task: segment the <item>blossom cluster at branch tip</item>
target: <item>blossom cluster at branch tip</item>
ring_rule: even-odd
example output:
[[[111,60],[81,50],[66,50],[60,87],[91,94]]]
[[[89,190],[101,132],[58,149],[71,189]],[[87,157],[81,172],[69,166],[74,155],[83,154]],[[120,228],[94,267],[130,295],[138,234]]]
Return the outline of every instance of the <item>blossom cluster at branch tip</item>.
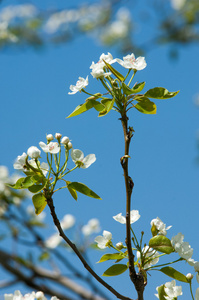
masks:
[[[41,152],[37,147],[33,146],[31,146],[27,151],[27,155],[31,157],[32,159],[36,159],[40,157]]]
[[[138,70],[136,71],[140,70],[143,70],[147,65],[144,57],[139,57],[136,59],[134,54],[133,53],[131,54],[124,57],[123,56],[123,60],[117,58],[116,61],[125,68],[129,69]]]
[[[85,79],[81,77],[79,77],[79,79],[76,83],[76,85],[70,85],[70,87],[69,87],[72,92],[67,93],[70,94],[76,94],[76,93],[81,91],[83,89],[88,85],[88,77],[87,75],[86,79]]]
[[[44,294],[44,293],[40,291],[36,292],[33,292],[26,294],[23,296],[19,290],[17,290],[13,293],[15,294],[4,294],[4,300],[36,300],[34,299],[39,300],[47,300],[47,299]],[[55,296],[53,296],[52,298],[51,296],[51,300],[60,300]]]
[[[140,217],[139,211],[137,210],[132,210],[130,213],[130,224],[131,224],[137,221]],[[122,216],[122,213],[120,213],[115,216],[113,216],[113,219],[122,224],[126,224],[126,217]]]
[[[108,247],[110,247],[112,238],[112,236],[111,232],[104,230],[103,232],[103,236],[97,236],[95,239],[95,243],[96,241],[97,245],[100,249],[104,249]]]
[[[96,158],[95,154],[90,154],[85,157],[84,156],[83,152],[81,150],[77,149],[72,149],[71,153],[71,157],[74,163],[80,167],[84,169],[88,168],[88,167],[96,161]]]
[[[150,224],[151,224],[151,228],[153,226],[155,226],[158,233],[158,235],[162,235],[166,236],[167,232],[167,230],[168,230],[173,226],[170,226],[166,227],[166,224],[163,223],[160,218],[156,217],[158,218],[152,220]]]
[[[168,282],[164,284],[164,290],[166,294],[167,295],[163,297],[167,300],[170,300],[177,299],[177,297],[183,294],[182,291],[182,287],[180,286],[176,286],[176,281],[174,280],[170,281],[172,282]],[[159,299],[159,295],[157,294],[154,295]],[[159,287],[157,287],[156,289],[158,292]]]

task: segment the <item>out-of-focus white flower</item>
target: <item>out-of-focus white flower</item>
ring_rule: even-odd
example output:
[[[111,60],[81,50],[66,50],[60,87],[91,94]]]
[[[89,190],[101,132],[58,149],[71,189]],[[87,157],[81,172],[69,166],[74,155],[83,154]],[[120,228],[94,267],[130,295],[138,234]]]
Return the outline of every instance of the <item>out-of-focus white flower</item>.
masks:
[[[14,169],[26,171],[27,170],[26,161],[25,163],[27,155],[24,151],[23,154],[21,156],[17,156],[17,158],[13,166],[14,168]]]
[[[80,76],[78,82],[77,80],[75,87],[74,85],[70,85],[70,87],[69,87],[72,92],[67,93],[70,94],[74,94],[81,91],[83,89],[88,85],[88,77],[87,75],[86,79],[85,79],[81,77]]]
[[[21,5],[10,5],[3,8],[0,12],[0,21],[2,21],[11,22],[13,19],[18,18],[29,18],[33,17],[37,14],[37,10],[36,7],[30,4],[23,4]]]
[[[53,249],[57,247],[60,243],[62,239],[59,235],[60,234],[56,233],[54,234],[48,238],[45,242],[45,246],[48,248]]]
[[[144,57],[138,57],[136,60],[134,55],[133,53],[131,54],[124,57],[123,56],[123,60],[119,59],[116,59],[117,62],[124,67],[128,69],[141,70],[143,70],[147,65]]]
[[[67,145],[69,142],[69,138],[66,136],[65,136],[61,139],[61,143],[65,145]]]
[[[52,134],[48,134],[46,137],[47,141],[52,141],[54,138]]]
[[[36,292],[33,292],[26,294],[23,296],[19,290],[17,290],[13,293],[15,294],[4,294],[4,300],[36,300],[34,299],[41,300],[46,300],[48,299],[44,296],[43,292],[40,291],[35,293]],[[51,297],[51,300],[59,300],[56,296],[52,296],[54,297]]]
[[[84,156],[83,152],[82,151],[78,149],[75,149],[71,151],[71,157],[74,163],[80,167],[84,169],[88,168],[88,167],[96,161],[96,157],[95,154],[90,154],[85,157]]]
[[[182,9],[186,2],[186,0],[171,0],[171,5],[173,9],[178,10]]]
[[[101,230],[99,220],[95,218],[91,219],[90,219],[87,224],[82,227],[82,233],[86,236],[88,236],[94,233],[98,233]]]
[[[194,268],[196,272],[199,272],[199,262],[195,262],[194,264]]]
[[[145,262],[143,268],[146,269],[150,268],[151,266],[156,264],[157,262],[158,264],[159,258],[159,253],[148,246],[145,246],[142,250],[142,254],[145,258]],[[140,261],[141,255],[139,251],[138,250],[137,253],[137,259],[139,259]]]
[[[196,289],[195,300],[199,300],[199,288]]]
[[[137,221],[140,217],[139,211],[137,210],[132,210],[130,213],[130,224],[131,224]],[[120,213],[115,216],[113,216],[113,219],[122,224],[126,224],[126,217],[122,216],[122,213]]]
[[[63,218],[60,223],[61,223],[61,226],[63,230],[66,230],[72,227],[73,225],[74,227],[75,222],[75,218],[74,216],[70,214],[66,214]]]
[[[50,142],[50,143],[46,145],[44,142],[40,142],[39,144],[42,149],[45,153],[49,153],[48,152],[52,154],[56,154],[60,151],[60,147],[58,143],[56,142]]]
[[[39,291],[40,292],[36,292],[35,297],[37,300],[47,300],[47,298],[45,297],[43,292]]]
[[[3,180],[8,178],[9,174],[8,168],[7,167],[2,165],[1,167],[0,165],[0,180]]]
[[[33,146],[31,146],[27,151],[27,155],[29,156],[33,159],[38,159],[36,158],[40,157],[41,152],[37,147]]]
[[[167,233],[167,229],[168,230],[173,226],[168,226],[166,229],[166,224],[163,223],[160,218],[156,217],[158,218],[152,220],[150,224],[151,224],[152,227],[154,225],[158,231],[159,236],[160,235],[164,235],[165,237]]]
[[[107,246],[108,248],[111,242],[112,236],[111,232],[107,231],[104,230],[103,232],[103,236],[98,236],[95,238],[95,242],[97,242],[97,246],[101,249],[105,249]]]
[[[175,236],[171,239],[171,243],[175,250],[179,255],[181,257],[188,261],[191,258],[193,254],[193,250],[189,244],[188,242],[183,242],[184,236],[182,233],[177,233],[179,234]]]
[[[27,210],[27,212],[32,218],[33,219],[40,222],[43,222],[46,216],[46,213],[42,211],[39,215],[37,215],[35,214],[35,210],[33,206],[29,205],[31,206],[28,206],[26,210]]]

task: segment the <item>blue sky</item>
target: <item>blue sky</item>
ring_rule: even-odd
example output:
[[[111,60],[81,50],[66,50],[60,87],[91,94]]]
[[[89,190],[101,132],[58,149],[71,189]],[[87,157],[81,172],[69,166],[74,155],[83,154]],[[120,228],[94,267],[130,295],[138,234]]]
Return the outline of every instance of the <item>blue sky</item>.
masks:
[[[0,76],[1,98],[0,125],[1,131],[0,164],[8,166],[11,174],[13,170],[12,166],[16,157],[33,145],[37,146],[40,141],[45,141],[46,134],[59,132],[71,139],[74,147],[82,150],[86,154],[95,153],[97,158],[96,163],[86,170],[77,170],[70,179],[80,181],[86,184],[102,197],[101,201],[79,195],[78,204],[64,192],[56,193],[56,209],[60,218],[67,213],[73,214],[80,222],[85,223],[92,217],[99,218],[102,229],[112,231],[114,243],[125,240],[125,227],[115,222],[112,217],[120,212],[125,213],[125,193],[120,158],[123,154],[123,141],[122,130],[117,113],[113,111],[103,118],[97,118],[97,112],[93,110],[74,118],[66,119],[76,106],[85,101],[84,93],[68,96],[69,84],[75,84],[79,76],[85,77],[89,74],[92,61],[96,62],[101,54],[110,51],[115,58],[123,56],[115,49],[106,48],[94,43],[94,41],[85,36],[65,45],[48,47],[39,51],[24,49],[23,51],[5,50],[0,54]],[[135,183],[132,199],[132,208],[139,210],[141,217],[134,227],[139,237],[140,231],[145,231],[144,237],[146,244],[150,238],[150,221],[158,216],[168,225],[173,225],[168,234],[169,238],[181,231],[185,236],[185,241],[189,242],[194,249],[193,259],[199,260],[199,243],[197,225],[198,221],[199,169],[195,162],[197,154],[196,141],[196,132],[199,127],[197,108],[193,105],[193,97],[198,91],[198,73],[199,65],[197,45],[179,49],[179,60],[173,61],[168,59],[168,46],[158,47],[146,55],[147,68],[136,74],[135,81],[146,81],[145,91],[156,86],[166,87],[170,91],[181,90],[175,98],[163,101],[157,100],[157,115],[144,115],[132,109],[129,114],[130,122],[136,130],[131,145],[131,157],[129,171]],[[116,278],[107,278],[107,282],[111,284],[127,296],[136,297],[126,273]],[[152,272],[146,291],[146,298],[154,299],[155,287],[170,279],[158,273]],[[102,88],[99,82],[90,75],[87,91],[92,92],[100,92]],[[190,266],[183,264],[175,267],[186,274],[194,271]],[[105,263],[94,266],[99,275],[110,265]],[[104,254],[98,251],[92,254],[93,264]],[[188,287],[183,286],[183,295],[180,299],[189,299]],[[54,227],[47,208],[48,218],[51,228]],[[194,283],[194,290],[198,286]]]

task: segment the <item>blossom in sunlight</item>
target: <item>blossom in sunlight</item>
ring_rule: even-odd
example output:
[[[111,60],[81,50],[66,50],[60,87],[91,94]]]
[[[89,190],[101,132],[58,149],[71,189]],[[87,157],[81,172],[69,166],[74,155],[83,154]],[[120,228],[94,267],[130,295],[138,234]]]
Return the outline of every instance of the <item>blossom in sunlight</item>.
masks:
[[[27,155],[29,156],[33,159],[38,159],[36,158],[40,157],[41,152],[37,147],[33,146],[31,146],[27,151]]]
[[[27,171],[26,160],[27,155],[24,151],[23,154],[21,156],[17,156],[17,158],[13,166],[14,168],[15,169],[20,170]]]
[[[167,233],[167,229],[168,230],[173,226],[168,226],[166,229],[166,224],[163,223],[160,218],[156,217],[158,218],[152,220],[150,224],[152,225],[150,226],[155,226],[157,230],[159,235],[164,235],[165,237]]]
[[[56,154],[60,151],[60,147],[58,143],[56,142],[50,142],[50,143],[46,145],[44,142],[40,142],[39,144],[42,149],[45,153],[49,153],[48,152],[52,154]]]
[[[62,144],[67,145],[69,142],[70,141],[68,137],[67,136],[63,136],[65,137],[62,137],[61,142]]]
[[[66,214],[63,218],[60,223],[63,230],[66,230],[72,227],[73,225],[74,227],[75,222],[75,218],[74,216],[70,214]]]
[[[92,62],[90,69],[92,69],[91,76],[92,74],[93,78],[99,78],[105,76],[111,75],[111,72],[109,72],[105,73],[104,68],[106,66],[104,62],[105,61],[110,64],[114,63],[116,61],[110,53],[108,51],[108,54],[106,55],[103,53],[100,57],[99,61],[96,63]]]
[[[139,211],[137,210],[132,210],[130,213],[130,224],[131,224],[137,221],[140,217]],[[120,213],[115,216],[113,216],[113,219],[122,224],[126,224],[126,217],[122,216],[122,213]]]
[[[175,250],[179,255],[181,257],[188,261],[188,264],[193,254],[193,250],[189,244],[188,242],[184,242],[184,235],[181,233],[179,233],[171,239],[171,243]]]
[[[54,138],[52,134],[50,134],[46,135],[47,142],[48,140],[49,142],[53,140]]]
[[[109,247],[112,242],[111,243],[112,236],[111,232],[107,231],[104,230],[103,232],[103,236],[98,236],[95,238],[95,242],[96,242],[98,247],[101,249],[106,249],[104,248]]]
[[[143,70],[147,65],[144,57],[138,57],[136,60],[134,55],[133,53],[131,54],[124,57],[123,56],[123,60],[119,59],[116,59],[117,62],[124,67],[128,69],[141,70]]]
[[[62,239],[58,233],[56,233],[54,234],[48,238],[45,242],[45,246],[48,248],[53,249],[57,247],[60,243]]]
[[[141,262],[145,265],[141,266],[145,269],[147,269],[151,267],[151,266],[156,264],[157,262],[158,264],[159,258],[159,253],[155,250],[149,247],[150,246],[145,246],[142,250],[142,255],[144,258],[144,262]],[[137,259],[141,260],[141,255],[139,251],[137,251]]]
[[[86,236],[88,236],[94,233],[98,233],[101,230],[99,220],[95,218],[91,219],[90,219],[87,224],[82,227],[82,233]]]
[[[164,284],[164,290],[166,294],[165,296],[164,294],[164,298],[167,300],[170,300],[177,299],[178,296],[182,295],[182,287],[180,286],[176,286],[176,281],[174,280],[170,281],[172,282],[168,282]],[[154,295],[159,299],[159,295],[157,294]],[[157,287],[156,289],[158,292],[159,287]]]
[[[43,162],[39,165],[39,167],[45,177],[47,174],[49,169],[49,165],[47,163]],[[28,163],[33,167],[36,169],[38,169],[38,167],[35,161],[36,160],[29,160]]]
[[[72,92],[67,93],[70,94],[74,94],[81,91],[83,89],[88,85],[88,77],[87,75],[86,79],[85,79],[81,77],[80,76],[78,82],[77,80],[75,87],[74,85],[70,85],[70,87],[69,87]]]
[[[36,292],[33,292],[26,294],[23,296],[19,290],[17,290],[13,293],[15,294],[4,294],[4,300],[36,300],[34,299],[39,300],[47,300],[47,299],[44,294],[43,292],[39,291],[35,293]],[[52,296],[50,300],[59,300],[56,296]]]
[[[90,154],[85,157],[84,156],[83,152],[81,150],[77,149],[73,149],[71,152],[71,157],[74,163],[80,167],[84,169],[88,168],[88,167],[96,161],[96,157],[95,154]]]

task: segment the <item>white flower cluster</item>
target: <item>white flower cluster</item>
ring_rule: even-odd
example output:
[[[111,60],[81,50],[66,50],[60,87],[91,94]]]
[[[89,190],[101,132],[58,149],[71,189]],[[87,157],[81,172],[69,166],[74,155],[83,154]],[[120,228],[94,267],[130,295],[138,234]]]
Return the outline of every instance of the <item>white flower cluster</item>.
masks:
[[[87,237],[93,234],[93,233],[97,233],[101,230],[99,220],[95,218],[91,218],[93,219],[90,219],[86,225],[82,226],[82,233]]]
[[[4,294],[4,300],[36,300],[34,299],[39,300],[47,300],[47,299],[44,294],[43,292],[39,291],[35,293],[35,292],[28,293],[23,296],[19,290],[17,290],[13,293],[15,294]],[[52,298],[51,296],[51,300],[60,300],[55,296],[53,296]]]
[[[99,61],[96,63],[92,62],[90,69],[92,70],[91,75],[96,79],[105,77],[111,75],[111,72],[105,72],[105,65],[104,61],[110,64],[117,62],[125,68],[128,69],[132,69],[137,71],[139,70],[143,70],[146,66],[147,65],[144,57],[141,57],[135,58],[135,55],[133,53],[124,57],[123,56],[123,60],[117,58],[113,60],[113,56],[108,52],[107,56],[103,53],[100,57]],[[74,85],[70,85],[70,90],[73,91],[68,93],[70,94],[74,94],[83,90],[88,84],[88,75],[85,79],[81,77],[80,77],[75,86]]]
[[[165,296],[163,297],[167,300],[170,300],[177,299],[178,296],[182,295],[182,287],[180,286],[176,286],[176,281],[174,280],[170,281],[172,282],[168,282],[164,284],[164,290],[167,296]],[[159,299],[159,295],[157,294],[154,295]],[[159,287],[157,287],[156,289],[158,292]]]

